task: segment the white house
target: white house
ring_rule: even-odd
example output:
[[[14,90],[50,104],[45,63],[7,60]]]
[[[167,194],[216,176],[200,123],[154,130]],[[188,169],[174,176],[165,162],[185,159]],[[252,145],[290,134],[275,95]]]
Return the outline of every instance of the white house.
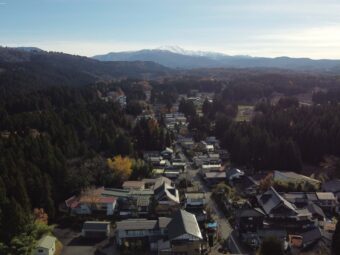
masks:
[[[56,250],[55,244],[57,239],[56,238],[52,236],[46,235],[39,240],[34,251],[34,255],[54,255],[55,253],[55,248]]]

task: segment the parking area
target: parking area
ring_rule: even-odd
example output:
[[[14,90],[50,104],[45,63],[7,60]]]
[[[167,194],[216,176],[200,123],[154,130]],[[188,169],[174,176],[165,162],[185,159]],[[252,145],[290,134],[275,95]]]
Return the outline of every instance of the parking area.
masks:
[[[108,254],[113,255],[120,254],[116,250],[112,238],[108,238],[101,240],[86,240],[81,237],[79,232],[76,232],[68,228],[54,228],[54,234],[63,245],[63,247],[61,255],[73,255],[77,254],[86,255],[103,255]]]

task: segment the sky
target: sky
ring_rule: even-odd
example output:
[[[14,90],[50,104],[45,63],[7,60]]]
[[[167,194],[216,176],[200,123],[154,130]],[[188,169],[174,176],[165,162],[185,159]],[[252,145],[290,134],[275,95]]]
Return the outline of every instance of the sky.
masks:
[[[12,47],[23,46],[33,46],[48,50],[88,56],[116,51],[129,51],[147,48],[151,49],[166,45],[179,46],[188,50],[199,50],[221,52],[230,55],[245,55],[269,57],[285,56],[335,59],[340,59],[340,0],[0,0],[0,45]]]

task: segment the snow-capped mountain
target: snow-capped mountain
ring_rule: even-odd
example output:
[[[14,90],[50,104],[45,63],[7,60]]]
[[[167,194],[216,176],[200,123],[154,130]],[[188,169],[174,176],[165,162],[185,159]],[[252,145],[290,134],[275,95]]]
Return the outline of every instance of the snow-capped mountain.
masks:
[[[156,48],[156,50],[160,50],[169,51],[174,53],[179,54],[190,56],[200,56],[207,57],[215,59],[217,59],[221,57],[225,57],[229,55],[227,55],[222,53],[206,51],[202,51],[188,50],[182,48],[178,46],[163,46]]]
[[[202,51],[185,50],[177,46],[163,46],[155,49],[145,49],[137,51],[117,52],[112,52],[107,54],[94,56],[93,58],[102,61],[151,61],[167,67],[184,69],[203,68],[275,68],[295,70],[315,71],[315,70],[340,72],[340,60],[314,60],[306,58],[297,58],[283,57],[271,58],[242,56],[232,56],[221,53]]]

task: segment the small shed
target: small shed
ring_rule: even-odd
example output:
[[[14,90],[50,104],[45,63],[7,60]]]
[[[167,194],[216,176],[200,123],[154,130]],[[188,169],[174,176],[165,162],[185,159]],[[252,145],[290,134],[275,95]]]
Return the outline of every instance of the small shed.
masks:
[[[48,235],[44,236],[37,242],[37,244],[34,253],[34,255],[54,255],[55,253],[55,248],[56,250],[55,244],[57,239],[55,237]]]
[[[110,222],[102,221],[86,221],[83,225],[81,236],[87,238],[97,239],[98,238],[104,238],[109,237],[110,233]]]

